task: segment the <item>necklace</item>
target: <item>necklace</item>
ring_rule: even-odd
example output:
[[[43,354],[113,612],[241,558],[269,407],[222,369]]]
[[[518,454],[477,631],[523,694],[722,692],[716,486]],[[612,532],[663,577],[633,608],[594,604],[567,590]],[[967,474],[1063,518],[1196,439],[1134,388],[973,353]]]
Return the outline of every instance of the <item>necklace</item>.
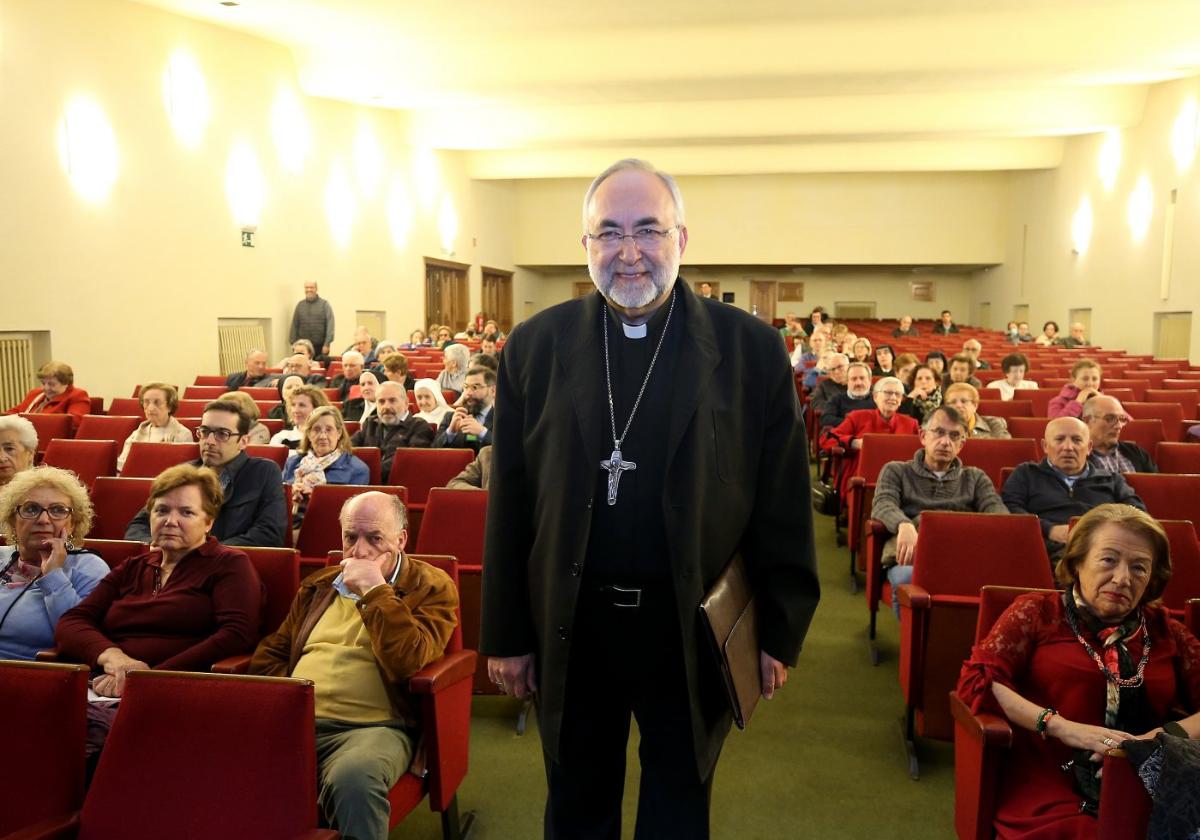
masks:
[[[1077,639],[1103,674],[1108,682],[1115,686],[1122,688],[1136,688],[1143,684],[1144,672],[1150,656],[1151,642],[1146,627],[1144,613],[1140,619],[1140,626],[1138,632],[1143,635],[1143,652],[1136,673],[1133,677],[1125,678],[1111,672],[1105,664],[1100,656],[1082,636],[1079,630],[1073,612],[1067,609],[1067,616],[1068,622]]]
[[[664,325],[646,373],[626,423],[619,437],[616,430],[615,411],[611,376],[609,351],[607,307],[602,308],[602,322],[607,393],[613,442],[613,452],[608,460],[600,462],[600,468],[608,472],[608,489],[607,500],[610,507],[616,504],[619,482],[622,472],[636,470],[636,462],[622,460],[621,446],[627,435],[653,370],[668,329],[676,299],[676,291],[672,290],[670,305]]]

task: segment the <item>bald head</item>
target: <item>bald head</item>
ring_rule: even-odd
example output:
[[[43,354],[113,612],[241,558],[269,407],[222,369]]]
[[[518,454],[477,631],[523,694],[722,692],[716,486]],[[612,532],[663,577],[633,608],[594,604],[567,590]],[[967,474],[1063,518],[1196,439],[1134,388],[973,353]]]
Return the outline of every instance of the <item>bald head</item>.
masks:
[[[377,491],[371,491],[354,496],[343,505],[339,518],[341,529],[344,560],[364,560],[378,563],[381,574],[386,578],[392,574],[401,558],[407,540],[406,513],[403,505],[397,496]]]
[[[1080,473],[1086,467],[1087,459],[1091,451],[1091,440],[1088,426],[1079,419],[1068,417],[1061,417],[1051,421],[1045,426],[1044,445],[1049,463],[1064,474],[1073,475]]]
[[[1085,402],[1082,411],[1082,418],[1088,427],[1093,447],[1103,453],[1108,453],[1119,441],[1121,431],[1131,418],[1126,413],[1120,401],[1112,396],[1096,395]]]
[[[284,368],[284,373],[290,375],[294,374],[306,378],[310,375],[312,366],[311,361],[306,355],[298,353],[289,358]]]

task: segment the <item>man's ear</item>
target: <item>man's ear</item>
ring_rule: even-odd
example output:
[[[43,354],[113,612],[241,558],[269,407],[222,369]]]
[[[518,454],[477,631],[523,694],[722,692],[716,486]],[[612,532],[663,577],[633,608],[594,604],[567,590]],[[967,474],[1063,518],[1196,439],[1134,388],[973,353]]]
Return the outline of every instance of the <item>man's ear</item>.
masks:
[[[402,529],[398,537],[398,542],[399,548],[402,552],[406,547],[409,535],[407,529]]]

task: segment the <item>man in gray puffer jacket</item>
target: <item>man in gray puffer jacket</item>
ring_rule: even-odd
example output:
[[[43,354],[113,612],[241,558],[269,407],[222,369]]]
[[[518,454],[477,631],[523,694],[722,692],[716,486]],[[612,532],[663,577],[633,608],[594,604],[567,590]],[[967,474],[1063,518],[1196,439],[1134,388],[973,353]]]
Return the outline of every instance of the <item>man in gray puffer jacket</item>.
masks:
[[[295,307],[289,333],[289,342],[293,344],[300,339],[308,339],[317,351],[317,357],[325,357],[329,355],[334,336],[335,323],[333,310],[328,301],[319,297],[317,293],[317,282],[308,280],[304,285],[305,297]]]

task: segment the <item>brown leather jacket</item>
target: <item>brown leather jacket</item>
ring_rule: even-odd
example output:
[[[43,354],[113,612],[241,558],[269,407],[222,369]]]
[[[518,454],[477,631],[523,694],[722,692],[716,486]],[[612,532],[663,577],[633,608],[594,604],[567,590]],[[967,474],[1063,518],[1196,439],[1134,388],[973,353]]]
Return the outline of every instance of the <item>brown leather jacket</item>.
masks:
[[[358,604],[359,612],[370,634],[378,665],[397,717],[411,726],[418,722],[417,705],[407,690],[407,679],[443,655],[457,621],[458,594],[451,580],[442,570],[404,555],[401,570],[391,591],[382,586],[374,588]],[[303,651],[308,636],[337,593],[331,585],[342,569],[333,566],[304,580],[282,626],[259,643],[250,663],[249,673],[270,676],[290,676]]]

